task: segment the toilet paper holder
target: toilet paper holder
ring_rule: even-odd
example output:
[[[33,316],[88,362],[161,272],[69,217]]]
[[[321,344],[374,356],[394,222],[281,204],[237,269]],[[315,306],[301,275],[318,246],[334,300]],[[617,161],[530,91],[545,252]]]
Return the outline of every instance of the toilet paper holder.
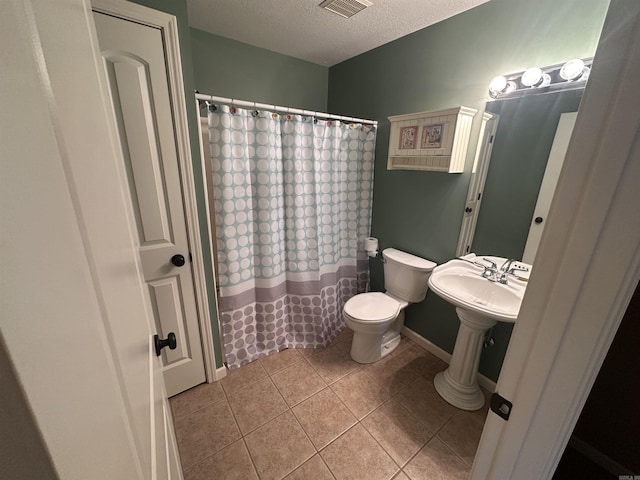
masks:
[[[377,238],[373,237],[366,237],[364,240],[364,249],[369,257],[376,258],[380,257],[379,248],[379,243]]]

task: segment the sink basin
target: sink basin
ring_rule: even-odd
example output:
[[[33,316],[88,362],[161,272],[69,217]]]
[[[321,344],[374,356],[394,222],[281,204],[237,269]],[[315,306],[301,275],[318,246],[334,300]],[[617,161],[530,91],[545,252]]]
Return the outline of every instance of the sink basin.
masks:
[[[492,282],[481,276],[483,269],[466,261],[455,259],[435,268],[429,280],[429,285],[432,290],[441,297],[457,307],[476,312],[497,321],[509,322],[514,323],[517,317],[526,287],[526,282],[512,277],[506,285],[496,282]]]
[[[477,374],[486,332],[499,321],[512,323],[516,321],[527,285],[527,279],[532,266],[521,262],[515,262],[511,265],[525,267],[530,271],[519,273],[522,277],[509,276],[506,284],[491,281],[483,277],[484,269],[471,262],[489,263],[482,258],[488,258],[500,267],[507,260],[499,257],[478,257],[471,254],[465,257],[469,261],[454,259],[435,268],[429,279],[429,289],[456,307],[460,324],[449,367],[434,377],[434,386],[441,397],[449,403],[463,410],[477,410],[483,406],[484,398],[477,381]]]

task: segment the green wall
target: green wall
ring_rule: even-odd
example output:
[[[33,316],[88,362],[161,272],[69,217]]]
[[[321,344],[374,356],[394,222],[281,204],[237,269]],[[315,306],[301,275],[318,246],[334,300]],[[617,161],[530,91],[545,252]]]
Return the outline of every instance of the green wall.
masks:
[[[210,240],[208,235],[206,206],[202,174],[198,133],[198,118],[195,112],[196,104],[194,94],[194,87],[191,46],[189,40],[189,31],[186,0],[131,0],[135,3],[174,15],[177,19],[183,75],[190,141],[196,192],[196,197],[201,240],[203,249],[204,263],[213,334],[216,347],[215,363],[218,368],[223,366],[222,350],[219,346],[221,343],[217,321],[217,312],[215,302],[215,287],[213,269],[213,264],[211,256]]]
[[[382,248],[392,246],[443,263],[454,256],[457,243],[481,113],[484,109],[489,81],[496,75],[524,70],[529,66],[561,63],[571,58],[593,57],[608,5],[607,0],[494,0],[332,67],[329,71],[329,112],[375,119],[380,122],[377,141],[372,226],[372,235],[379,238]],[[478,108],[464,174],[386,170],[389,124],[386,116],[454,107],[462,105]],[[430,292],[424,302],[407,308],[406,325],[450,353],[453,349],[459,322],[453,308]],[[498,376],[510,334],[510,327],[494,331],[496,346],[484,351],[480,367],[481,373],[495,380]],[[381,289],[383,285],[381,264],[372,261],[372,288]]]
[[[472,247],[472,251],[489,255],[499,254],[508,258],[522,259],[538,194],[561,114],[578,110],[583,90],[575,90],[494,102],[487,104],[487,111],[500,115],[480,210]]]
[[[193,67],[195,87],[201,93],[231,98],[325,112],[327,107],[328,68],[298,59],[191,28],[190,37],[192,52],[194,60]]]

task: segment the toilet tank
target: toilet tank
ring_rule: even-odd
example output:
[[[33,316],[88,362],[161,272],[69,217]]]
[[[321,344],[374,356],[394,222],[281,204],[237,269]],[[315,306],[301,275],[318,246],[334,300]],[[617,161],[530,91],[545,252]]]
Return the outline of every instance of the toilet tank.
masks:
[[[425,299],[428,287],[428,279],[436,263],[393,248],[388,248],[383,250],[384,266],[384,284],[386,292],[393,296],[411,303],[417,303]]]

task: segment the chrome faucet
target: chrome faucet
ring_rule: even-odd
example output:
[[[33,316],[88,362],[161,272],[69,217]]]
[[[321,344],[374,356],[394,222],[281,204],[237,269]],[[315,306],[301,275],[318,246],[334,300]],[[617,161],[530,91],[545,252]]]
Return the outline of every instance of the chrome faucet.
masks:
[[[495,280],[492,280],[506,285],[508,280],[509,275],[516,276],[515,272],[518,271],[525,272],[529,270],[528,268],[523,266],[517,265],[513,265],[516,260],[512,259],[507,259],[503,264],[497,272],[496,271]]]
[[[507,259],[502,265],[500,268],[500,272],[504,273],[507,272],[515,260],[513,259]]]
[[[458,259],[466,261],[484,269],[481,276],[492,282],[496,282],[507,285],[509,275],[516,276],[515,272],[520,271],[525,272],[530,270],[528,268],[520,265],[512,265],[518,260],[512,259],[507,259],[499,269],[496,263],[488,258],[484,257],[481,259],[491,265],[487,265],[474,260],[469,260],[461,257]]]
[[[491,260],[487,258],[482,259],[490,264],[490,266],[483,265],[481,264],[477,264],[484,268],[484,272],[482,273],[482,277],[487,279],[490,281],[494,282],[498,280],[497,275],[498,273],[497,264]]]
[[[487,265],[474,260],[471,260],[460,257],[459,259],[470,263],[476,266],[483,268],[484,270],[481,275],[482,277],[494,282],[498,280],[497,276],[498,272],[497,264],[491,260],[487,258],[481,258],[491,265]]]

